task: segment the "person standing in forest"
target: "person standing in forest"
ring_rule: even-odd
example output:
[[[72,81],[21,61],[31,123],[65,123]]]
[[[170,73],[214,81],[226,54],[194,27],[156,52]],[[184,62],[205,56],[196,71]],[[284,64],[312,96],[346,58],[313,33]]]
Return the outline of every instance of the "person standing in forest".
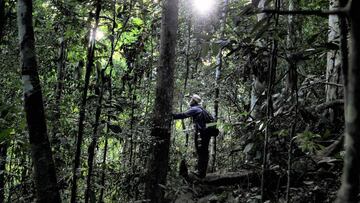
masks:
[[[210,139],[212,134],[207,130],[206,125],[210,120],[214,120],[212,116],[201,106],[202,98],[198,95],[194,94],[191,98],[190,103],[190,108],[186,112],[173,114],[173,119],[182,119],[192,117],[195,129],[195,146],[198,157],[197,166],[197,174],[200,178],[204,178],[206,175],[209,157],[209,152],[208,148]]]

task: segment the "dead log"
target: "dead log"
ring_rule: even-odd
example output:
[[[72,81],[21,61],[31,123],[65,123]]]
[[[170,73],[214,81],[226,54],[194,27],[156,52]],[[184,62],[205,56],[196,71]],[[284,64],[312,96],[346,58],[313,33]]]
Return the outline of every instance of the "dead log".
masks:
[[[334,166],[334,164],[339,162],[341,160],[331,157],[333,156],[337,153],[343,149],[344,137],[342,134],[341,136],[330,145],[320,151],[316,154],[311,157],[316,163],[319,167],[324,168],[328,168],[330,165],[330,168]]]
[[[257,171],[252,171],[242,170],[244,171],[234,172],[228,172],[224,174],[213,173],[207,174],[207,176],[203,179],[202,179],[201,183],[209,185],[221,186],[230,185],[243,184],[247,185],[251,183],[252,184],[256,184],[256,185],[260,184],[260,173]]]
[[[341,106],[341,108],[344,104],[344,100],[342,99],[337,99],[339,100],[335,100],[327,102],[317,105],[312,106],[307,109],[308,110],[311,112],[311,111],[315,110],[316,112],[320,112],[327,109],[332,108],[339,106]]]
[[[344,136],[342,135],[330,145],[320,151],[315,155],[318,157],[327,157],[335,155],[338,152],[343,149]]]

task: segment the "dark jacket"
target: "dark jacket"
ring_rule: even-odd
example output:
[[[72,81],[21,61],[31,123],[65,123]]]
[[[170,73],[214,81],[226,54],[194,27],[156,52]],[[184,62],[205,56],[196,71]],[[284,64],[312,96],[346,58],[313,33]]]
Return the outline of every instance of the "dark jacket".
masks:
[[[190,117],[192,117],[195,126],[195,130],[197,131],[204,130],[206,127],[206,122],[203,116],[201,116],[201,114],[203,110],[201,106],[199,105],[193,105],[195,106],[191,106],[187,111],[183,113],[173,114],[173,118],[176,119],[182,119]]]

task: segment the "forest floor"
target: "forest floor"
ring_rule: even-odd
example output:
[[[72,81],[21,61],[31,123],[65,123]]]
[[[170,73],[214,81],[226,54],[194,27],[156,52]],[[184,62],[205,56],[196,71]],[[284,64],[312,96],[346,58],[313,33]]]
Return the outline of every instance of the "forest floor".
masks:
[[[201,180],[190,174],[188,178],[182,179],[181,184],[176,186],[177,188],[175,194],[172,194],[171,202],[178,203],[257,203],[261,202],[261,170],[255,169],[253,170],[248,168],[235,172],[211,173]],[[292,181],[290,189],[290,202],[297,203],[322,203],[332,202],[336,199],[336,194],[340,184],[341,168],[336,164],[327,164],[314,168],[308,165],[302,166],[297,165],[292,176]],[[287,176],[286,172],[275,168],[268,171],[265,177],[265,186],[264,191],[266,202],[277,202],[279,203],[286,202]],[[306,167],[301,169],[299,167]]]

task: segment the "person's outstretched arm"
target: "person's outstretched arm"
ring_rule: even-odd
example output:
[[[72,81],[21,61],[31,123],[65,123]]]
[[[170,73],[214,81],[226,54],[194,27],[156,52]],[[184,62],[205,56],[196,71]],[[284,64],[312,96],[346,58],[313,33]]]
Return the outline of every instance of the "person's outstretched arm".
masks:
[[[196,108],[190,108],[190,109],[183,113],[181,113],[173,114],[173,118],[176,119],[182,119],[194,116],[195,115],[199,112],[198,111]]]

